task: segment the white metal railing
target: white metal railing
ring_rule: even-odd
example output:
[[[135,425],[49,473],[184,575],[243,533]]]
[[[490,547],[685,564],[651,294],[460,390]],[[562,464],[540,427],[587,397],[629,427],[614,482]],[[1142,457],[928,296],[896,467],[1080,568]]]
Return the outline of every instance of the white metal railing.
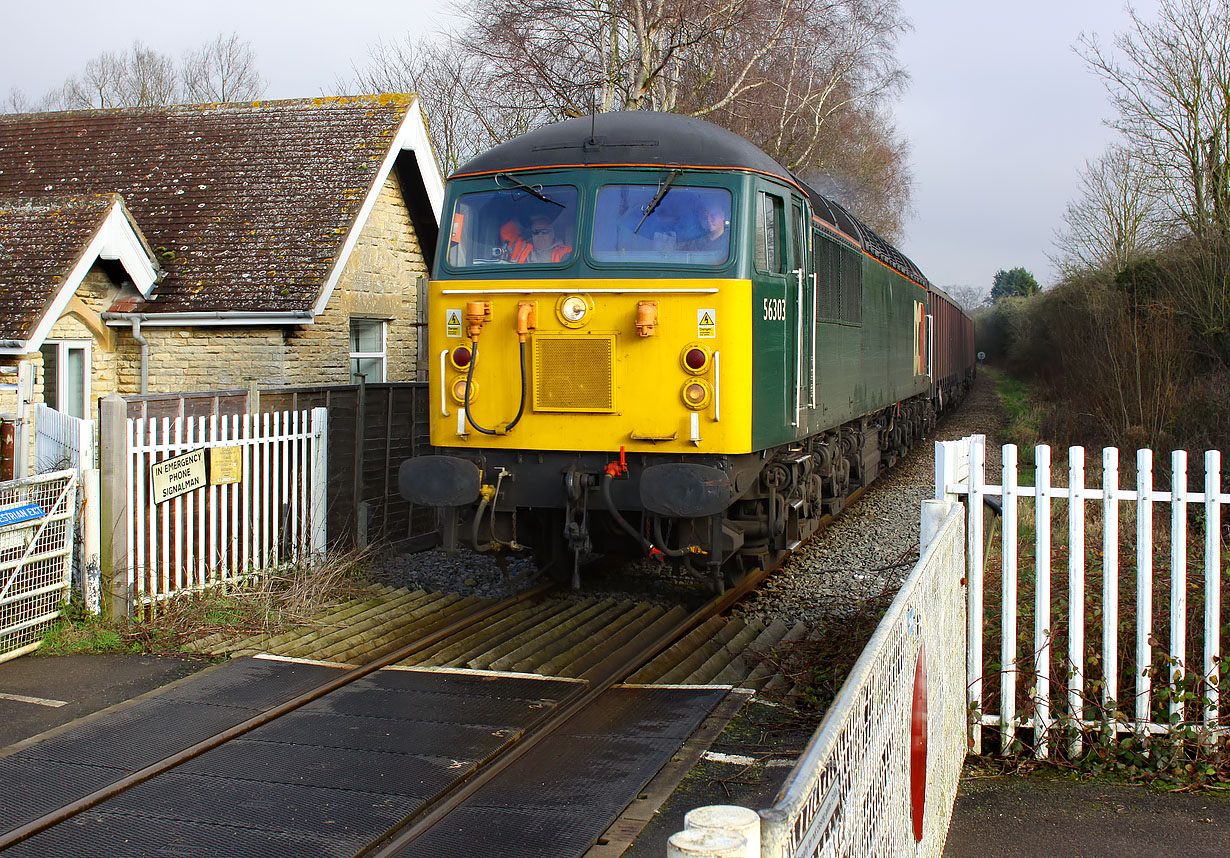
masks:
[[[151,602],[183,590],[197,590],[290,562],[302,562],[324,555],[327,409],[317,407],[311,411],[171,419],[126,419],[127,462],[125,519],[127,552],[125,565],[130,599],[134,602]],[[232,480],[219,482],[213,474],[204,486],[160,503],[155,501],[151,469],[157,462],[198,449],[239,448],[239,470]]]
[[[672,836],[668,849],[669,856],[720,855],[783,858],[795,856],[845,856],[865,858],[941,856],[966,750],[965,595],[961,582],[964,569],[964,514],[959,505],[944,501],[924,501],[924,551],[878,626],[822,722],[784,784],[772,808],[759,811],[759,843],[749,843],[740,808],[713,808],[736,811],[729,826],[706,820],[703,831],[689,819],[689,830]]]
[[[1067,467],[1055,475],[1049,446],[1035,448],[1035,467],[1019,468],[1017,446],[1004,445],[1001,484],[986,484],[984,435],[937,445],[937,493],[967,495],[969,510],[969,705],[981,715],[981,723],[1014,734],[1019,728],[1034,728],[1036,752],[1047,756],[1046,732],[1060,715],[1084,727],[1111,719],[1126,729],[1166,732],[1182,724],[1217,730],[1220,716],[1218,666],[1222,653],[1222,509],[1230,499],[1221,489],[1221,454],[1216,449],[1203,455],[1203,474],[1190,478],[1188,453],[1176,450],[1170,458],[1170,491],[1156,491],[1153,450],[1137,451],[1133,488],[1121,487],[1119,450],[1103,449],[1099,485],[1088,485],[1084,447],[1069,448]],[[1002,510],[1002,541],[997,580],[988,592],[982,509],[986,497],[999,497]],[[1202,679],[1198,705],[1186,704],[1172,688],[1154,689],[1151,676],[1161,666],[1169,680]],[[984,603],[989,597],[999,604],[994,614],[984,616]],[[1055,574],[1066,576],[1066,590],[1053,591]],[[1154,516],[1158,503],[1168,507],[1169,516]],[[986,687],[998,672],[998,694]],[[980,750],[981,730],[974,730],[975,751]],[[991,639],[993,620],[998,620],[998,641]],[[1056,640],[1067,641],[1062,653],[1053,651]],[[1127,641],[1121,639],[1121,627],[1131,629]],[[1019,615],[1031,628],[1017,629]],[[1086,641],[1091,625],[1096,641]],[[987,658],[1001,666],[992,672]],[[992,653],[984,656],[984,639]]]
[[[78,477],[77,470],[64,470],[0,484],[0,661],[12,658],[37,647],[42,634],[61,613],[71,587],[71,563]]]
[[[99,476],[96,468],[95,421],[74,417],[38,402],[34,407],[35,419],[35,473],[45,473],[70,468],[78,470],[79,482],[72,576],[74,589],[80,594],[87,609],[96,613],[100,607],[99,535],[100,531],[98,482]]]
[[[39,403],[35,407],[36,442],[35,447],[35,466],[38,473],[69,468],[74,468],[84,471],[95,467],[94,421],[77,418]]]

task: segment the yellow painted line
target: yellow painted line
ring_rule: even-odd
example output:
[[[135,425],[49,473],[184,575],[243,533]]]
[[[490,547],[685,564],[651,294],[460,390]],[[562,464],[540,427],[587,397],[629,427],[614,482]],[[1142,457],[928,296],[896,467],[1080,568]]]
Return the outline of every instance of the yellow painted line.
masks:
[[[18,702],[27,703],[53,708],[57,708],[67,705],[68,701],[63,701],[51,699],[0,692],[0,699]]]
[[[734,755],[711,751],[706,751],[701,758],[710,761],[747,767],[760,763],[767,768],[789,768],[795,765],[796,760],[787,758],[775,758],[765,759],[743,755]]]

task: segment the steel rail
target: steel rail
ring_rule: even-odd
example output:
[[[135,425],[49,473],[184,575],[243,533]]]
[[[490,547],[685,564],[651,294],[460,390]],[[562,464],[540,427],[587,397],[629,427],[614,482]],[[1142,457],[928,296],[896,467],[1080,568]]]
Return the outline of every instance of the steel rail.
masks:
[[[783,549],[770,555],[771,562],[748,573],[733,587],[718,595],[659,635],[651,642],[622,657],[618,664],[608,667],[608,663],[635,645],[635,641],[624,645],[579,677],[584,683],[529,725],[520,739],[486,762],[480,762],[473,772],[418,809],[354,854],[354,858],[396,858],[399,852],[469,800],[474,794],[599,698],[605,691],[632,674],[680,639],[712,617],[720,615],[747,596],[778,571],[793,552]],[[861,498],[869,487],[861,486],[846,496],[842,508],[835,514],[824,514],[815,519],[817,527],[803,542],[820,534],[837,518]]]
[[[514,605],[537,598],[556,589],[558,585],[547,582],[496,604],[481,606],[398,649],[366,664],[351,669],[333,679],[161,760],[146,766],[55,810],[0,835],[0,851],[17,844],[152,778],[164,773],[204,753],[270,722],[378,670],[391,665],[464,629],[481,622]]]
[[[724,612],[754,590],[779,568],[790,553],[786,553],[769,566],[749,572],[739,584],[713,599],[660,634],[649,644],[640,646],[627,655],[620,655],[636,642],[625,645],[579,677],[586,683],[562,699],[558,705],[531,724],[523,737],[503,753],[484,764],[455,787],[409,816],[396,828],[382,835],[356,854],[355,858],[392,858],[410,843],[459,807],[480,789],[591,704],[603,693],[634,672],[705,621]],[[613,658],[621,658],[616,665],[606,666]]]

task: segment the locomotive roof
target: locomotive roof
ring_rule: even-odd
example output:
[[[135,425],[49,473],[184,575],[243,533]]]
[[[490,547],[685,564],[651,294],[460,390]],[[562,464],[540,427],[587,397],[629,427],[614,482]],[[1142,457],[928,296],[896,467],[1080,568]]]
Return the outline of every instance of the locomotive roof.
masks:
[[[839,204],[816,191],[750,141],[713,123],[684,115],[646,111],[625,111],[575,118],[544,126],[486,151],[460,167],[452,177],[528,169],[583,166],[635,166],[711,168],[747,170],[778,177],[804,190],[811,200],[814,215],[835,228],[875,258],[922,285],[930,285],[916,265]]]
[[[567,120],[542,127],[493,148],[460,167],[454,175],[479,174],[507,170],[570,166],[641,165],[672,167],[704,167],[752,170],[795,181],[789,171],[749,141],[723,128],[703,120],[676,114],[641,111],[628,111],[597,114]]]

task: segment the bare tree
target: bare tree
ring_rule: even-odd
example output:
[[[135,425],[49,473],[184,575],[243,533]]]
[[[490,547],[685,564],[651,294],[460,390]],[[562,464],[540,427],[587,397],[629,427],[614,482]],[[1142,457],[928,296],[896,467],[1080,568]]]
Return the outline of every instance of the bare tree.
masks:
[[[110,52],[104,52],[86,62],[85,70],[80,77],[72,76],[65,83],[59,93],[56,106],[71,109],[106,108],[120,106],[125,103],[126,91],[125,79],[128,73],[127,55]],[[134,42],[134,49],[140,46]]]
[[[748,136],[785,165],[795,170],[811,164],[823,137],[819,129],[836,114],[854,105],[868,105],[896,91],[906,80],[892,52],[904,26],[896,0],[529,0],[484,0],[469,7],[472,23],[460,39],[465,51],[481,59],[488,90],[517,97],[529,107],[559,117],[584,115],[593,110],[661,110],[703,117]]]
[[[1226,0],[1160,0],[1157,22],[1146,21],[1130,6],[1131,30],[1114,38],[1115,54],[1091,36],[1081,36],[1079,53],[1103,79],[1119,117],[1109,124],[1121,131],[1161,204],[1165,206],[1174,220],[1200,239],[1212,228],[1224,234],[1230,227],[1230,5]]]
[[[122,79],[121,96],[125,105],[141,107],[168,104],[179,100],[181,95],[175,63],[170,57],[147,47],[135,41],[126,62],[127,75]]]
[[[1161,234],[1156,215],[1157,200],[1150,192],[1141,165],[1128,150],[1114,145],[1099,160],[1088,162],[1080,175],[1080,197],[1067,205],[1063,218],[1066,228],[1057,232],[1055,239],[1056,254],[1049,258],[1063,274],[1072,275],[1088,270],[1101,271],[1117,274],[1143,255],[1158,250]]]
[[[809,166],[799,171],[802,177],[823,193],[846,206],[890,242],[899,242],[910,207],[912,178],[909,172],[908,143],[898,136],[890,121],[881,111],[852,106],[832,116],[825,125],[826,130]]]
[[[0,104],[0,113],[21,113],[34,112],[38,109],[30,100],[23,91],[15,87],[9,89],[8,96]]]
[[[223,102],[258,99],[263,93],[267,83],[257,70],[256,57],[249,43],[233,31],[229,36],[221,34],[198,50],[185,54],[179,72],[183,92],[189,100],[199,102]]]
[[[1103,77],[1118,115],[1111,125],[1121,131],[1128,149],[1169,230],[1172,247],[1161,261],[1170,271],[1166,298],[1181,315],[1191,320],[1199,342],[1192,343],[1224,367],[1230,366],[1230,161],[1230,3],[1225,0],[1160,0],[1156,22],[1148,22],[1130,8],[1131,30],[1114,38],[1115,55],[1091,37],[1081,37],[1082,57]]]
[[[946,287],[942,287],[946,294],[964,310],[968,313],[972,313],[976,308],[991,304],[988,290],[976,286],[968,285],[954,285]]]
[[[420,91],[444,167],[451,169],[476,152],[551,120],[616,110],[670,111],[705,118],[751,139],[786,166],[813,180],[838,177],[849,192],[841,198],[865,212],[864,201],[878,211],[868,219],[889,237],[898,232],[910,196],[904,148],[881,109],[907,78],[893,56],[897,37],[907,28],[896,0],[483,0],[471,0],[461,10],[468,21],[460,33],[436,40],[380,45],[371,52],[368,70],[358,72],[357,87]]]
[[[136,40],[128,51],[101,53],[87,62],[83,73],[72,76],[33,108],[40,110],[160,106],[185,100],[216,101],[244,100],[259,97],[266,85],[256,68],[256,58],[249,44],[233,32],[230,36],[220,35],[197,51],[187,52],[180,63]]]
[[[370,49],[366,69],[357,69],[354,83],[338,81],[337,92],[414,92],[420,95],[436,155],[444,172],[451,172],[480,152],[555,118],[507,96],[497,98],[475,81],[483,76],[477,58],[459,51],[451,40],[407,39],[399,43],[380,42]]]

